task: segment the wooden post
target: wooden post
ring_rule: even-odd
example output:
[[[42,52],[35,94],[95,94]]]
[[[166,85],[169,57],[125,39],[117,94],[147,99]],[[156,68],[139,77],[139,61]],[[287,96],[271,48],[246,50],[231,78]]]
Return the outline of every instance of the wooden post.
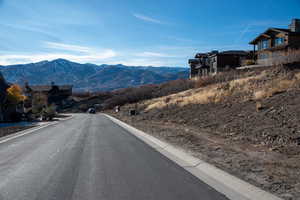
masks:
[[[253,43],[253,60],[255,61],[256,47],[255,43],[254,45]]]

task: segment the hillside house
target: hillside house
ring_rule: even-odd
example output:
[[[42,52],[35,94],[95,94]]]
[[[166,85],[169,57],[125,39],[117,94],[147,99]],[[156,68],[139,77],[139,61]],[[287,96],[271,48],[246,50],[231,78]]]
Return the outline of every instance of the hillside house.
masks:
[[[206,76],[209,74],[210,68],[210,64],[208,58],[211,53],[197,53],[194,59],[189,59],[188,64],[189,62],[190,68],[190,78],[191,78],[199,76]]]
[[[219,53],[215,53],[209,56],[210,64],[210,73],[215,74],[219,72],[225,71],[229,70],[234,69],[241,66],[242,62],[247,59],[251,56],[251,52],[243,51],[237,50],[239,51],[233,50],[229,51],[224,51]]]
[[[73,86],[71,85],[57,85],[53,83],[50,84],[52,85],[32,85],[32,86],[27,83],[26,82],[24,92],[25,90],[25,95],[27,96],[27,100],[25,103],[25,107],[27,108],[32,107],[33,104],[35,104],[35,101],[38,101],[46,106],[49,105],[55,104],[56,106],[61,107],[65,106],[67,103],[68,98],[72,95],[72,90]]]
[[[278,28],[270,28],[256,37],[256,38],[249,43],[254,46],[254,51],[256,51],[257,56],[257,64],[270,65],[282,62],[282,59],[286,58],[287,55],[291,50],[300,49],[300,19],[293,19],[288,29]]]
[[[224,51],[222,52],[214,51],[206,53],[200,53],[196,54],[194,59],[189,59],[188,64],[189,62],[190,68],[190,78],[198,77],[201,76],[205,76],[218,73],[219,72],[237,68],[237,67],[241,66],[241,64],[245,59],[249,59],[250,56],[251,58],[251,52],[243,51],[237,51],[233,50],[231,51]]]

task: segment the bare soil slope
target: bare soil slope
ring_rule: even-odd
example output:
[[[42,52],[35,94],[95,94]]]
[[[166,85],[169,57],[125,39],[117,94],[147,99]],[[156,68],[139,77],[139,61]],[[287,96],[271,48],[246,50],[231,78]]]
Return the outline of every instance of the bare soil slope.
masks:
[[[219,167],[285,199],[300,199],[300,75],[299,70],[281,66],[263,70],[255,73],[249,73],[249,76],[218,84],[214,84],[155,99],[144,101],[137,104],[130,104],[123,106],[120,113],[113,115],[148,133],[184,148],[193,154]],[[140,114],[136,116],[128,116],[128,110],[138,108]]]

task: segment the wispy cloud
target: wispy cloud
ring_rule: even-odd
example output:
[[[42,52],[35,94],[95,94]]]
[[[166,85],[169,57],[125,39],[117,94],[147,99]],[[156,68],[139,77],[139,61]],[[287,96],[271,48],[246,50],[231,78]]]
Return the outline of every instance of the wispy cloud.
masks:
[[[239,43],[246,33],[248,33],[251,27],[251,26],[249,23],[240,33],[239,35],[234,42],[234,44],[235,44]]]
[[[116,56],[116,52],[112,50],[106,50],[102,52],[99,52],[96,54],[83,55],[65,54],[52,53],[48,54],[39,53],[35,54],[11,54],[1,55],[0,60],[0,65],[1,65],[22,64],[27,63],[37,62],[47,60],[52,60],[60,58],[62,58],[81,63],[86,63],[90,62],[98,64],[102,64],[105,59],[108,59]]]
[[[22,64],[23,63],[37,62],[45,60],[52,60],[60,58],[71,60],[76,62],[83,63],[92,62],[98,64],[102,63],[106,60],[117,56],[117,54],[114,50],[110,49],[103,49],[99,50],[84,46],[73,45],[60,43],[44,42],[46,47],[54,50],[55,51],[48,53],[30,53],[32,54],[18,53],[20,54],[12,53],[13,54],[2,52],[0,59],[0,65]],[[63,50],[58,53],[56,50]]]
[[[21,33],[25,35],[24,33],[29,34],[27,33],[33,34],[36,36],[46,38],[45,40],[54,41],[60,41],[60,38],[53,33],[49,32],[44,30],[42,26],[34,24],[34,25],[15,24],[4,22],[6,21],[1,21],[0,24],[0,29],[8,31],[13,31],[14,34],[12,35],[15,35],[15,33]]]
[[[148,22],[159,24],[164,24],[166,23],[162,21],[151,17],[136,13],[135,13],[132,15],[138,19]]]
[[[63,50],[70,51],[81,52],[85,53],[93,51],[92,50],[91,48],[83,46],[73,45],[61,43],[49,42],[45,42],[45,47],[53,49]]]
[[[252,21],[246,24],[242,30],[241,29],[240,33],[234,42],[234,44],[236,44],[240,42],[244,37],[247,33],[252,32],[256,32],[259,31],[254,28],[258,28],[260,29],[264,27],[266,29],[270,27],[277,27],[286,26],[287,22],[280,21],[266,20],[261,20],[259,21]]]

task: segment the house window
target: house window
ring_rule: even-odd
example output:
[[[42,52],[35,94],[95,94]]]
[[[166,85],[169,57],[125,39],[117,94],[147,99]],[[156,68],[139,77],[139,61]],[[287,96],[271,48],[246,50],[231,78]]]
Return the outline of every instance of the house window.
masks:
[[[269,42],[266,38],[265,40],[262,40],[261,43],[261,49],[267,49],[269,46]]]
[[[258,50],[260,50],[269,48],[269,40],[267,39],[265,39],[258,42]]]
[[[276,46],[280,45],[284,43],[284,38],[280,37],[281,38],[275,38],[275,46]]]
[[[257,45],[258,50],[261,50],[262,48],[262,42],[260,40]]]

